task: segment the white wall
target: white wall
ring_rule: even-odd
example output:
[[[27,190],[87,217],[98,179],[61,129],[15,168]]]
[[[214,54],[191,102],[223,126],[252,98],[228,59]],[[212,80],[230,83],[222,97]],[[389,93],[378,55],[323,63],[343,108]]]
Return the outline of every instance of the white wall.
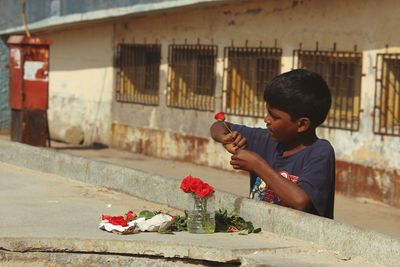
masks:
[[[89,144],[96,142],[108,144],[110,139],[111,111],[111,105],[113,89],[114,73],[112,62],[113,58],[112,35],[112,25],[108,24],[98,24],[94,26],[78,28],[47,33],[47,37],[54,41],[50,48],[49,103],[49,113],[50,129],[57,132],[60,122],[65,127],[79,126],[84,133],[84,143]],[[56,128],[52,127],[54,124]]]

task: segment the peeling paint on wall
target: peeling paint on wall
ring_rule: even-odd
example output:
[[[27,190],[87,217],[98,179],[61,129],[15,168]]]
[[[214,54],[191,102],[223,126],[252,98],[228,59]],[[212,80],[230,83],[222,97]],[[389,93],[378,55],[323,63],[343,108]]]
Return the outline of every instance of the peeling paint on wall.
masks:
[[[232,170],[229,164],[230,154],[223,149],[223,147],[208,138],[200,137],[188,134],[184,134],[170,131],[147,128],[131,127],[127,125],[113,123],[112,128],[112,137],[111,146],[117,148],[126,150],[137,153],[160,158],[183,161],[205,166],[216,167],[228,170]]]
[[[356,197],[364,197],[383,202],[393,206],[400,207],[400,174],[398,170],[382,169],[370,167],[364,165],[351,163],[340,160],[336,162],[337,173],[336,182],[336,191],[342,193],[347,196]]]

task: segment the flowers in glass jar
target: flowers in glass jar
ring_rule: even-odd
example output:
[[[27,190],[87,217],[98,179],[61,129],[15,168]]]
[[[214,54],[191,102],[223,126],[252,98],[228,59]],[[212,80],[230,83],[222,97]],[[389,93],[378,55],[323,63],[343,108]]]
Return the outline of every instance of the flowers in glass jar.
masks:
[[[214,192],[214,188],[210,185],[204,182],[199,178],[193,177],[189,175],[183,179],[180,188],[186,193],[192,193],[196,195],[201,198],[203,198],[211,196]]]
[[[199,178],[188,176],[182,180],[180,188],[186,193],[191,193],[193,197],[194,202],[193,209],[187,212],[187,229],[189,233],[205,234],[209,233],[213,233],[215,230],[215,216],[213,211],[209,211],[207,207],[207,203],[208,197],[212,196],[214,192],[214,188],[208,184],[204,182]]]

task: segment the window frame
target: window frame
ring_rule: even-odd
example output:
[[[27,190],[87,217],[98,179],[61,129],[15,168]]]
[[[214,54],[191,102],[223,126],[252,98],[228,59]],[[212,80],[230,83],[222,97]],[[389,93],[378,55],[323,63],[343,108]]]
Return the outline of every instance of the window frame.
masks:
[[[194,44],[196,45],[184,44],[170,44],[168,51],[168,80],[166,104],[168,107],[206,111],[215,111],[216,69],[216,64],[218,51],[218,47],[214,45]]]
[[[374,110],[373,115],[373,133],[384,136],[400,136],[400,53],[378,53],[376,57],[375,80]],[[394,106],[391,110],[390,105]],[[392,127],[389,127],[390,123]]]
[[[117,73],[116,76],[116,102],[123,102],[155,106],[159,105],[159,94],[161,55],[161,44],[143,44],[121,43],[117,45],[116,64]]]
[[[275,47],[235,47],[232,46],[224,48],[224,57],[225,63],[224,74],[225,78],[223,106],[223,110],[228,114],[260,118],[264,117],[265,111],[265,102],[263,97],[266,84],[273,78],[281,72],[281,67],[282,49]],[[261,70],[264,66],[265,73]]]
[[[326,128],[345,130],[354,132],[359,130],[360,125],[361,107],[361,91],[362,69],[362,53],[355,51],[341,51],[305,50],[299,49],[293,51],[293,68],[305,68],[320,74],[327,83],[332,95],[332,105],[325,121],[319,126]],[[314,57],[312,64],[304,62],[304,56]],[[336,72],[346,72],[348,76],[344,77]]]

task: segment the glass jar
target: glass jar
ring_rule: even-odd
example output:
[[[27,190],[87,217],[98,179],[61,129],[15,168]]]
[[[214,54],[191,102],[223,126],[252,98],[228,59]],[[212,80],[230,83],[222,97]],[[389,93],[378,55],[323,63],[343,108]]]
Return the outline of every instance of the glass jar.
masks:
[[[194,205],[193,210],[187,212],[187,224],[188,232],[191,233],[203,234],[214,233],[215,229],[215,216],[214,212],[207,210],[207,202],[208,198],[202,198],[192,193],[194,200]]]

